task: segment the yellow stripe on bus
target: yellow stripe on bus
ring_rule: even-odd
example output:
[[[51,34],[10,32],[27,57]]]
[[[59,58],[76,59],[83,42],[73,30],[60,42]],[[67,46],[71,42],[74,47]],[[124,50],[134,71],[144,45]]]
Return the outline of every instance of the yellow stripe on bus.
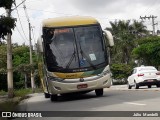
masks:
[[[98,24],[98,21],[95,19],[94,18],[85,16],[86,17],[74,16],[72,17],[65,17],[53,18],[47,19],[43,21],[43,27],[57,27],[72,26],[85,25]]]
[[[54,72],[53,74],[60,78],[64,78],[65,80],[65,78],[68,79],[66,78],[70,79],[77,78],[81,78],[84,72],[72,73],[64,73]]]

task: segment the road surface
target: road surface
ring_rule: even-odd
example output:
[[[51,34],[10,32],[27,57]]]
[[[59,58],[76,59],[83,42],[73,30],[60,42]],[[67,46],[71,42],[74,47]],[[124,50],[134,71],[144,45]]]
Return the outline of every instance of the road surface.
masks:
[[[83,95],[75,95],[64,97],[60,97],[58,102],[51,102],[50,99],[45,99],[43,93],[40,93],[32,94],[30,98],[24,101],[20,104],[20,110],[25,111],[69,111],[74,114],[74,111],[160,111],[160,88],[156,88],[154,87],[150,89],[146,88],[148,87],[143,87],[137,90],[134,89],[128,90],[126,85],[123,85],[119,86],[113,86],[109,89],[105,89],[103,97],[96,97],[95,93],[93,92],[88,93]],[[159,117],[130,117],[102,117],[104,116],[98,117],[56,117],[50,118],[52,117],[45,118],[41,118],[43,120],[72,120],[76,119],[81,120],[160,120],[160,115],[159,113]],[[30,120],[35,120],[35,119],[39,120],[40,118],[27,118]]]

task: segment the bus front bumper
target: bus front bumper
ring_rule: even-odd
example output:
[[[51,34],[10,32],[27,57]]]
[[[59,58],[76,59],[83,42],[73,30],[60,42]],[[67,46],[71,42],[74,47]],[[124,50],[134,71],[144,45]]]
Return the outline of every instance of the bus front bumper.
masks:
[[[69,80],[71,82],[68,82],[64,80],[63,82],[59,82],[50,80],[48,81],[49,83],[49,90],[50,94],[57,94],[70,93],[74,92],[87,91],[103,88],[109,88],[111,85],[112,77],[111,79],[111,74],[108,74],[103,76],[90,77],[92,78],[88,80],[88,78],[84,78],[84,81],[82,82],[80,82],[80,79],[81,78],[77,79],[75,79],[79,81],[77,82],[76,80],[76,83],[74,78]]]

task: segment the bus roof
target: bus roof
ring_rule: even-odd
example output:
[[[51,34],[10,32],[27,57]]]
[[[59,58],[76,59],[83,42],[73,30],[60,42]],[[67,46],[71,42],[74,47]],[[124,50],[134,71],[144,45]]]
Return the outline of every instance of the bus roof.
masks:
[[[45,27],[59,27],[72,26],[87,25],[95,24],[99,24],[97,20],[91,17],[74,16],[70,17],[66,17],[52,18],[47,19],[43,21],[42,26]]]

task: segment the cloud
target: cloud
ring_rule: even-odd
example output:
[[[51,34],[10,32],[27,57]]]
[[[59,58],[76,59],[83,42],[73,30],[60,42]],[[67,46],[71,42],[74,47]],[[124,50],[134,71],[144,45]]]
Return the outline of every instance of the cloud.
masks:
[[[157,21],[159,20],[160,5],[160,1],[158,0],[107,0],[26,0],[25,4],[26,4],[27,8],[27,12],[30,19],[31,25],[34,26],[34,36],[36,40],[41,31],[41,24],[44,19],[57,17],[64,16],[80,15],[83,16],[90,16],[94,17],[99,20],[103,28],[110,26],[108,21],[113,21],[116,19],[126,19],[124,20],[131,19],[135,19],[139,20],[140,15],[143,16],[148,15],[146,16],[153,15],[158,16]],[[17,42],[21,44],[24,42],[29,43],[28,40],[23,40],[20,34],[21,33],[24,37],[19,20],[18,18],[17,21],[17,26],[20,32],[19,34],[16,28],[13,34],[13,42]],[[22,5],[18,7],[18,9],[22,25],[25,33],[28,39],[28,23],[26,19],[24,10],[23,9],[23,5]],[[12,17],[19,18],[18,17],[15,10],[12,15],[14,16]],[[23,1],[21,0],[16,0],[17,4],[17,5]],[[149,21],[147,25],[151,26],[151,21]],[[0,13],[5,12],[5,11],[0,9]]]
[[[84,12],[99,14],[107,13],[110,14],[116,14],[123,13],[123,14],[128,11],[129,8],[132,8],[130,12],[133,12],[133,10],[136,11],[134,10],[139,11],[137,10],[141,8],[137,8],[137,6],[140,7],[146,6],[147,7],[151,7],[156,4],[160,3],[160,1],[158,0],[131,0],[133,1],[127,0],[69,0],[72,1],[71,4],[81,11]]]

